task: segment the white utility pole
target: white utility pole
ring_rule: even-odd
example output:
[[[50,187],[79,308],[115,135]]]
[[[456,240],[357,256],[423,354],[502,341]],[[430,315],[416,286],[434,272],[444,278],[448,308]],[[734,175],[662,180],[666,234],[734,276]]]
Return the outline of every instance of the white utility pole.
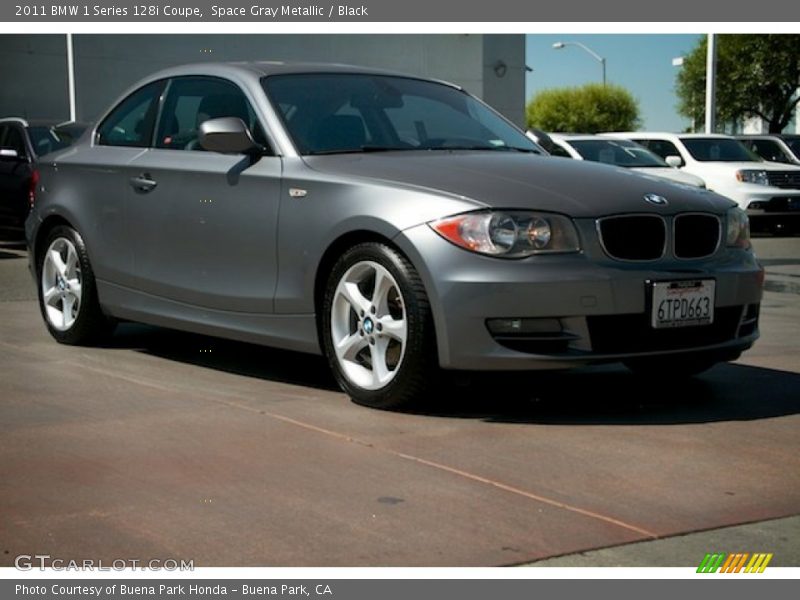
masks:
[[[74,63],[73,42],[71,33],[67,33],[66,36],[67,61],[68,83],[69,113],[69,121],[76,121],[76,105],[75,82]]]
[[[708,34],[707,45],[706,78],[705,119],[705,133],[714,133],[716,128],[715,116],[716,104],[715,92],[716,68],[716,34]]]

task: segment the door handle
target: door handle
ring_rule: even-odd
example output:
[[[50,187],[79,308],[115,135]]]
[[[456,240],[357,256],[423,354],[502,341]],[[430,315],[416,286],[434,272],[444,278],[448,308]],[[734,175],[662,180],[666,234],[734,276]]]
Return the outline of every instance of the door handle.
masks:
[[[150,173],[144,173],[138,176],[130,178],[129,182],[136,192],[141,193],[146,193],[152,191],[157,186],[157,182],[151,178]]]

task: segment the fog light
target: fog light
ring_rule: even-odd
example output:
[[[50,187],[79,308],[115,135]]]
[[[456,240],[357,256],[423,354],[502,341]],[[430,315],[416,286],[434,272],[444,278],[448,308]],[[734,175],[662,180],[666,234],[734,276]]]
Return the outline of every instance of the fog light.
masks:
[[[487,320],[487,326],[490,332],[494,335],[526,335],[549,334],[556,334],[561,333],[562,329],[559,319],[551,318],[497,318]]]

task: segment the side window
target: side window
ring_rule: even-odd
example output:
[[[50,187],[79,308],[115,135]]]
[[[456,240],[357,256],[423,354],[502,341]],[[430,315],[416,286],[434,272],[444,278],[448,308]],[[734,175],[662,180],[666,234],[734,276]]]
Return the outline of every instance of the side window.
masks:
[[[653,152],[665,160],[669,156],[681,156],[680,152],[672,142],[665,140],[643,140],[638,142],[641,143]]]
[[[155,147],[166,149],[203,151],[198,139],[200,124],[209,119],[228,117],[238,117],[247,125],[256,142],[268,147],[266,137],[253,109],[241,89],[231,82],[221,79],[205,77],[185,77],[173,79],[170,84],[159,121]]]
[[[158,107],[158,101],[164,85],[164,81],[159,81],[147,85],[136,91],[121,102],[109,115],[97,129],[97,143],[101,145],[133,147],[148,147],[152,138],[152,133]]]
[[[550,150],[550,155],[558,157],[571,158],[570,154],[566,150],[558,144],[554,144]]]
[[[27,155],[26,147],[24,141],[23,135],[18,127],[10,126],[9,125],[5,139],[3,143],[4,147],[11,148],[16,150],[19,158],[25,158]]]
[[[761,157],[768,161],[787,163],[790,162],[776,142],[768,140],[754,140],[747,146],[752,150],[756,152]]]

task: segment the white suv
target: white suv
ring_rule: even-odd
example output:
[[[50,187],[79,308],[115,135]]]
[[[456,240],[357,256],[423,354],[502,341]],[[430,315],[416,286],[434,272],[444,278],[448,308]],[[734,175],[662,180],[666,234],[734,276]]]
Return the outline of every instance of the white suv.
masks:
[[[635,141],[665,159],[667,163],[699,177],[705,181],[707,188],[734,200],[752,216],[766,216],[773,220],[780,220],[791,215],[800,216],[800,167],[764,161],[731,136],[713,134],[681,134],[642,132],[625,132],[606,135]]]

